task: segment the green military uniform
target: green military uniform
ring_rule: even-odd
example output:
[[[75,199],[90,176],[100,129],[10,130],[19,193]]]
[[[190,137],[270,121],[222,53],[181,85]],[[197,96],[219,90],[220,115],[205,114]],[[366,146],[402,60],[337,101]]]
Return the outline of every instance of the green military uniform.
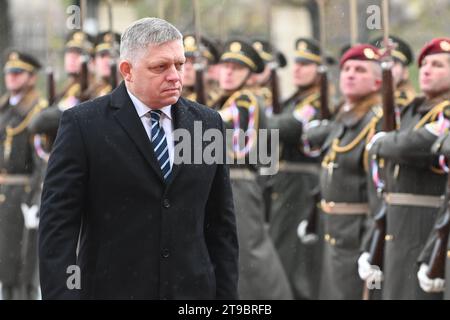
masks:
[[[369,198],[371,190],[367,181],[368,155],[365,149],[367,144],[380,127],[380,120],[382,116],[381,98],[377,92],[372,92],[352,103],[346,102],[339,110],[333,122],[323,122],[318,126],[311,128],[304,133],[305,137],[311,146],[320,146],[324,156],[319,177],[321,194],[321,201],[320,206],[323,212],[325,242],[323,251],[322,270],[319,298],[324,299],[362,299],[364,282],[358,276],[357,264],[364,235],[368,232],[368,223],[370,210]],[[366,43],[349,48],[341,59],[340,65],[342,69],[348,60],[379,61],[378,49]]]
[[[230,165],[230,175],[236,213],[239,247],[239,294],[241,299],[290,299],[292,296],[286,276],[265,225],[262,189],[257,180],[258,164],[249,162],[249,153],[254,151],[256,146],[259,142],[259,132],[247,141],[245,147],[233,145],[233,139],[227,142],[227,151],[229,156],[236,161],[246,159],[245,164],[239,164],[235,163]],[[245,132],[250,129],[256,130],[266,128],[266,120],[262,100],[244,87],[231,94],[220,111],[227,128],[235,131],[241,128]],[[221,58],[221,62],[231,62],[243,64],[253,72],[261,72],[264,64],[254,49],[248,44],[242,41],[229,41]]]
[[[447,179],[443,171],[437,168],[437,158],[432,156],[431,148],[439,135],[439,123],[450,115],[450,94],[448,90],[431,99],[417,98],[402,113],[400,130],[396,132],[391,132],[375,143],[371,152],[379,158],[387,159],[387,175],[385,201],[387,205],[384,269],[384,276],[383,299],[439,299],[441,295],[426,293],[420,288],[417,277],[418,266],[416,262],[426,242],[438,214],[441,205]],[[424,58],[428,55],[439,53],[450,53],[450,39],[434,39],[423,48],[418,61],[420,68]]]
[[[273,178],[273,187],[270,226],[270,233],[288,276],[296,299],[316,299],[318,295],[318,286],[320,278],[320,266],[322,246],[322,241],[303,245],[297,235],[297,228],[300,222],[308,218],[308,214],[316,204],[314,198],[313,190],[318,187],[319,158],[306,155],[301,140],[301,126],[298,122],[297,127],[284,135],[280,132],[281,147],[279,171]],[[309,119],[305,116],[305,121],[309,122],[318,118],[320,113],[319,88],[314,87],[302,92],[283,106],[283,112],[279,118],[276,114],[269,121],[271,128],[278,127],[273,122],[281,122],[283,117],[289,117],[295,121],[292,115],[295,109],[311,109],[313,114]]]
[[[312,191],[318,188],[319,158],[301,141],[302,126],[320,118],[320,88],[316,83],[316,78],[313,83],[307,88],[298,89],[296,93],[283,104],[282,113],[268,118],[269,128],[274,129],[279,129],[281,145],[279,171],[273,178],[273,187],[270,226],[270,233],[289,279],[295,299],[317,299],[319,287],[323,241],[316,241],[315,243],[303,244],[297,235],[297,228],[300,222],[307,219],[310,213],[316,205],[315,197]],[[296,42],[296,63],[320,63],[320,49],[317,43],[309,39],[300,38]],[[321,224],[319,223],[318,234],[322,235]],[[300,115],[299,119],[294,118],[294,111]]]
[[[35,229],[29,229],[25,227],[21,204],[28,204],[34,192],[32,188],[36,179],[40,174],[40,165],[35,156],[28,127],[32,117],[47,106],[47,102],[41,98],[34,88],[29,88],[16,104],[9,93],[0,98],[0,281],[2,285],[3,299],[34,299],[38,298],[37,247],[37,234]],[[26,72],[35,73],[41,66],[32,56],[15,51],[10,53],[5,68],[5,72]]]
[[[439,295],[426,293],[420,289],[416,275],[418,270],[417,259],[432,229],[445,189],[446,175],[438,169],[432,159],[431,152],[431,146],[438,137],[428,131],[426,126],[436,120],[439,113],[450,106],[450,94],[446,93],[432,100],[416,99],[402,114],[400,131],[389,133],[374,145],[372,152],[379,158],[384,158],[388,162],[386,181],[387,222],[384,265],[384,276],[383,299],[437,299]]]
[[[367,159],[366,145],[373,135],[379,130],[382,113],[379,96],[375,94],[366,97],[349,111],[341,110],[334,123],[330,125],[332,129],[322,147],[326,154],[323,160],[320,177],[320,185],[322,196],[321,206],[325,216],[325,242],[320,294],[321,299],[361,299],[364,282],[358,277],[357,266],[362,238],[367,231],[367,221],[370,210],[369,203],[369,187],[367,181]]]
[[[439,211],[439,215],[435,223],[435,227],[430,235],[426,244],[418,259],[418,264],[424,263],[429,264],[433,251],[436,242],[438,238],[438,233],[436,227],[440,225],[445,217],[446,211],[448,211],[449,199],[449,189],[450,187],[447,183],[447,191],[445,199],[443,205]],[[444,155],[448,160],[450,157],[450,135],[446,134],[441,136],[434,144],[432,148],[434,153],[438,153]],[[445,283],[444,300],[450,300],[450,238],[445,245],[447,249],[444,264],[445,262]]]

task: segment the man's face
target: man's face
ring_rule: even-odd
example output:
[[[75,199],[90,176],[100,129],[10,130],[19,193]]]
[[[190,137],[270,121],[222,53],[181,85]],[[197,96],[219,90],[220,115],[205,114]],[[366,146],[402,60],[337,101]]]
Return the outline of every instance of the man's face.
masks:
[[[249,68],[238,63],[232,62],[225,62],[221,64],[219,81],[219,85],[221,89],[228,91],[232,91],[237,89],[245,82],[248,77],[250,72]]]
[[[409,75],[408,68],[401,63],[397,61],[396,61],[392,69],[393,80],[394,82],[394,86],[397,87],[402,81],[406,81],[408,79]]]
[[[65,53],[64,58],[64,67],[67,74],[79,74],[81,69],[82,59],[82,54],[79,52],[74,50],[70,50]]]
[[[207,69],[206,78],[207,81],[213,81],[218,82],[220,77],[220,71],[221,67],[220,64],[211,64],[213,65],[208,65]]]
[[[109,52],[106,51],[96,54],[95,59],[95,74],[101,78],[106,78],[110,76],[111,72],[111,56]]]
[[[195,85],[196,75],[196,73],[194,67],[194,58],[192,57],[188,57],[185,64],[183,78],[183,83],[185,86],[192,87]]]
[[[139,58],[132,62],[122,61],[120,69],[130,91],[140,100],[149,107],[156,108],[162,108],[162,107],[175,104],[178,100],[182,90],[184,66],[186,59],[184,55],[184,48],[181,40],[175,40],[156,45],[152,44],[147,47]]]
[[[14,94],[20,93],[22,91],[30,85],[32,85],[34,76],[28,72],[24,71],[20,72],[7,72],[5,75],[5,85],[8,91]]]
[[[295,86],[300,87],[306,87],[312,85],[316,81],[317,77],[318,65],[312,62],[296,62],[293,67],[293,82]]]
[[[449,61],[450,55],[445,53],[441,53],[437,54],[429,55],[423,59],[422,64],[420,68],[419,77],[420,87],[423,93],[428,97],[433,97],[441,93],[450,89],[450,63]]]
[[[364,97],[371,93],[378,91],[381,86],[381,81],[380,74],[378,74],[373,70],[378,66],[372,65],[375,63],[370,61],[351,60],[347,60],[342,67],[340,74],[340,89],[346,100],[352,102]]]

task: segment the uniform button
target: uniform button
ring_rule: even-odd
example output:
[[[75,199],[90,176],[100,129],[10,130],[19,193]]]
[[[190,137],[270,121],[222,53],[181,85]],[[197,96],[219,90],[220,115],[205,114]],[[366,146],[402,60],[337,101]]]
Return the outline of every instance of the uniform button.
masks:
[[[330,240],[330,244],[333,246],[337,245],[336,244],[336,239],[335,238],[331,238]]]
[[[0,203],[2,203],[6,200],[6,196],[4,194],[0,194]]]
[[[448,251],[447,252],[447,258],[449,258],[450,260],[450,250]]]
[[[330,234],[325,234],[324,239],[326,242],[329,242],[331,237]]]
[[[385,241],[392,241],[394,238],[394,236],[392,235],[386,235],[385,237]]]
[[[168,258],[170,256],[170,252],[168,248],[167,250],[166,248],[162,250],[161,254],[163,258]]]
[[[165,208],[169,208],[170,206],[170,201],[168,199],[164,199],[163,202],[164,209]]]

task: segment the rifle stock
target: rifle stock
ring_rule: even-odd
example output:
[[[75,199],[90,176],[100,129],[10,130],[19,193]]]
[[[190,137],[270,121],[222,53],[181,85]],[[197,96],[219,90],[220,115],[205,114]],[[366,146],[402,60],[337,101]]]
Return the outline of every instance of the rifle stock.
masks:
[[[118,84],[117,73],[117,63],[114,61],[112,61],[110,67],[110,83],[112,90],[116,88]],[[113,60],[113,57],[112,58]]]
[[[394,88],[392,72],[392,62],[382,62],[382,93],[383,115],[383,131],[387,132],[396,130],[395,111]]]
[[[198,67],[197,69],[196,67],[196,79],[195,83],[196,101],[199,103],[205,105],[206,103],[205,91],[204,84],[203,68],[202,67]]]
[[[320,109],[321,115],[320,115],[322,120],[329,119],[331,118],[331,113],[329,109],[329,99],[328,92],[329,94],[328,75],[327,68],[324,64],[319,68],[320,80]]]
[[[89,85],[88,80],[89,73],[88,68],[88,58],[86,57],[84,57],[81,66],[80,79],[80,83],[81,95],[79,96],[83,96],[83,93],[87,90]]]
[[[279,99],[279,88],[278,75],[276,69],[276,67],[272,68],[271,69],[271,77],[270,75],[271,83],[272,101],[272,105],[273,113],[276,114],[280,114],[282,110],[281,111],[281,107]]]
[[[306,232],[308,234],[317,234],[317,230],[318,210],[318,203],[319,203],[321,199],[321,195],[320,190],[321,189],[317,188],[312,191],[313,202],[313,206],[308,214]]]
[[[53,70],[49,68],[47,71],[47,95],[48,105],[50,106],[54,104],[56,99],[55,85],[54,78]]]
[[[394,84],[392,74],[392,61],[389,60],[382,63],[382,94],[383,116],[383,131],[389,132],[396,130],[395,115]],[[375,230],[371,241],[369,254],[370,252],[369,262],[373,265],[378,265],[382,270],[384,251],[384,244],[386,232],[386,216],[387,206],[385,202],[383,201],[380,211],[374,216],[375,224]]]
[[[435,228],[437,232],[437,239],[434,246],[430,260],[429,265],[427,276],[431,279],[439,278],[444,279],[445,277],[445,267],[447,248],[448,239],[450,227],[450,213],[448,207],[441,222],[442,223],[437,224]]]
[[[375,224],[375,230],[372,239],[369,251],[370,255],[369,260],[370,265],[376,265],[382,268],[383,263],[384,249],[384,245],[386,230],[386,213],[387,207],[385,202],[383,202],[381,207],[377,214],[376,214],[374,218]]]

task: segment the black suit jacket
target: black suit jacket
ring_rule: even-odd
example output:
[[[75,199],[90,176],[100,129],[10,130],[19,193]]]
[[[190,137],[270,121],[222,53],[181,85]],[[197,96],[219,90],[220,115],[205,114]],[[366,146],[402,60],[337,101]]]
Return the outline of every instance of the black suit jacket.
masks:
[[[109,95],[85,103],[64,112],[48,167],[43,189],[39,235],[40,276],[43,299],[237,299],[238,261],[238,248],[233,204],[228,169],[225,165],[188,164],[174,165],[171,182],[165,183],[148,137],[123,83]],[[212,128],[223,130],[221,118],[216,112],[196,103],[181,98],[172,108],[174,129],[183,128],[189,131],[193,137],[194,121],[201,121],[203,131]],[[76,283],[72,269],[67,268],[76,264],[81,270],[81,289],[68,290],[67,283]],[[79,240],[79,255],[75,254]]]

